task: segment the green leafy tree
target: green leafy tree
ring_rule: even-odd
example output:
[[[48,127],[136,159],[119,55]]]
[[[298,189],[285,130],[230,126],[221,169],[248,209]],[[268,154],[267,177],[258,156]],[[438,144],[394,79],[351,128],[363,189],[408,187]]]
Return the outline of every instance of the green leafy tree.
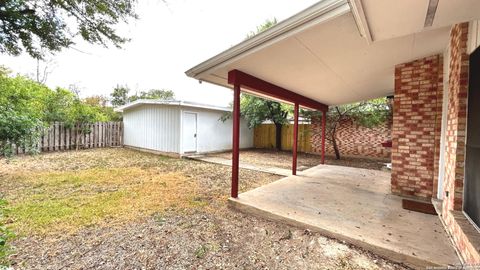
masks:
[[[46,123],[56,122],[63,122],[67,121],[69,111],[75,100],[77,98],[76,95],[69,90],[61,88],[57,88],[51,92],[45,97],[45,114],[42,120]]]
[[[70,108],[69,108],[67,116],[64,122],[67,127],[73,128],[77,135],[76,138],[76,149],[79,150],[79,139],[83,134],[87,134],[91,132],[85,125],[88,124],[97,122],[102,121],[108,121],[107,117],[98,110],[98,108],[86,104],[79,99],[75,98]]]
[[[84,99],[83,102],[89,106],[90,106],[96,109],[100,115],[101,114],[109,121],[121,121],[122,117],[121,113],[115,112],[113,107],[109,106],[108,105],[108,101],[107,97],[99,95],[95,95],[97,96],[91,96]]]
[[[13,153],[13,145],[22,147],[28,152],[36,152],[35,146],[39,138],[43,124],[42,120],[45,116],[45,97],[49,95],[50,89],[27,78],[20,76],[10,78],[7,73],[1,73],[0,77],[0,154],[11,156]]]
[[[283,125],[288,124],[288,116],[292,109],[292,105],[283,104],[278,102],[244,94],[242,94],[240,104],[241,111],[241,115],[245,118],[250,128],[253,128],[267,121],[271,121],[275,126],[275,135],[276,133],[275,142],[275,146],[277,150],[281,150],[282,141],[281,139],[282,129]]]
[[[130,90],[127,86],[122,86],[118,85],[112,90],[114,91],[110,94],[111,98],[111,105],[115,107],[122,106],[128,103],[129,99],[128,94]]]
[[[120,36],[116,33],[115,26],[122,22],[126,22],[131,18],[137,18],[134,9],[135,0],[78,0],[74,1],[64,0],[2,0],[0,4],[0,52],[18,56],[24,50],[33,57],[38,59],[43,57],[42,51],[57,52],[74,44],[73,39],[77,36],[90,43],[106,46],[111,43],[118,48],[129,39]]]
[[[246,35],[248,36],[245,38],[248,39],[268,29],[277,24],[277,20],[275,17],[272,19],[268,19],[262,24],[258,26],[257,27],[256,31],[252,31]]]
[[[374,127],[392,118],[392,109],[391,104],[387,98],[379,98],[350,104],[329,107],[327,114],[325,135],[325,139],[332,144],[336,159],[341,159],[341,154],[337,142],[337,133],[339,125],[345,120],[351,120],[360,125],[369,128]],[[321,121],[322,116],[321,112],[302,110],[302,114],[307,118],[318,121]]]
[[[148,91],[141,91],[140,93],[133,95],[129,97],[129,102],[132,102],[139,99],[153,99],[168,100],[172,100],[175,98],[175,94],[172,90],[162,89],[152,89]]]
[[[281,150],[282,141],[281,140],[281,136],[283,125],[288,124],[288,116],[293,110],[292,106],[274,101],[273,101],[242,93],[240,100],[240,114],[247,122],[248,128],[253,128],[267,121],[271,121],[275,126],[275,146],[277,150]],[[225,121],[231,118],[232,114],[230,112],[223,114],[220,120]]]
[[[8,68],[0,68],[0,155],[9,156],[14,154],[14,146],[18,146],[31,153],[38,152],[36,146],[44,128],[54,121],[63,122],[70,127],[78,127],[78,125],[100,121],[108,121],[117,120],[119,116],[113,110],[113,108],[104,106],[106,102],[104,97],[95,97],[91,99],[82,100],[74,93],[69,90],[59,88],[52,90],[42,84],[23,76],[17,76],[13,77],[9,76]],[[78,135],[91,131],[85,130],[77,129]]]

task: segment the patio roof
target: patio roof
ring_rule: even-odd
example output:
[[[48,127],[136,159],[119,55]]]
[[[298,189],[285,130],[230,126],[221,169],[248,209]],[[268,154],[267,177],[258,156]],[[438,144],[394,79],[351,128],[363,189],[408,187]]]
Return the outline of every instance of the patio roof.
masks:
[[[480,1],[470,0],[449,1],[423,0],[389,1],[375,0],[324,0],[259,34],[219,54],[187,71],[187,75],[196,79],[231,88],[228,82],[228,71],[238,70],[308,98],[327,105],[343,104],[392,94],[394,81],[394,67],[398,64],[442,52],[446,47],[451,24],[474,19],[480,8]]]

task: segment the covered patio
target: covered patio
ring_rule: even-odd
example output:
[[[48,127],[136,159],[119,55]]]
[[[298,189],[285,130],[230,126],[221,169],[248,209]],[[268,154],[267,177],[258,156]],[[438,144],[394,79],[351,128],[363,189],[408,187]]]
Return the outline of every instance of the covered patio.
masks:
[[[322,232],[326,235],[354,244],[394,260],[418,268],[427,266],[457,264],[459,260],[438,216],[412,212],[402,209],[401,198],[391,193],[428,202],[442,185],[436,178],[437,158],[440,147],[440,129],[438,123],[442,115],[442,100],[433,94],[443,90],[444,67],[443,59],[449,59],[448,47],[461,43],[452,39],[451,30],[462,22],[479,18],[480,2],[471,0],[453,1],[437,1],[323,0],[261,33],[236,45],[187,71],[187,75],[198,80],[233,88],[233,139],[231,203],[237,208],[267,217]],[[326,115],[329,107],[395,94],[399,101],[394,114],[393,146],[396,152],[392,156],[394,174],[351,168],[320,165],[296,175],[296,133],[300,106],[322,112],[322,149],[318,164],[323,164]],[[240,96],[242,92],[294,104],[295,125],[292,158],[292,176],[243,194],[238,194],[239,143]],[[464,76],[450,77],[451,80],[465,81]],[[438,198],[443,200],[443,193],[439,192]],[[467,36],[458,39],[465,42]],[[461,54],[454,53],[452,59]],[[435,114],[438,106],[440,114]]]
[[[290,176],[275,182],[241,194],[236,198],[230,198],[229,202],[235,208],[247,213],[270,219],[287,223],[291,225],[316,231],[333,238],[353,244],[392,260],[403,263],[411,267],[418,268],[435,265],[446,265],[459,263],[457,256],[437,216],[414,212],[402,209],[402,197],[390,194],[390,173],[382,171],[326,165],[320,165],[299,173],[297,176]]]

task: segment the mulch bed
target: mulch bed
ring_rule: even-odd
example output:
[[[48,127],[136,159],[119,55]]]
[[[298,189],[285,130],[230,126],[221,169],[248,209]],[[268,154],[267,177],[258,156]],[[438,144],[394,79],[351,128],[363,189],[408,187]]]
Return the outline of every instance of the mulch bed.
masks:
[[[291,151],[280,151],[269,149],[253,149],[249,150],[244,150],[240,151],[240,161],[258,165],[290,169],[292,165],[292,155]],[[387,159],[377,159],[357,157],[343,157],[339,160],[336,160],[334,156],[325,156],[325,163],[329,165],[334,165],[352,167],[379,170],[385,170],[385,163],[391,162]],[[300,169],[305,168],[309,168],[320,164],[320,155],[305,153],[298,153],[297,158],[298,166]],[[231,159],[231,153],[228,152],[212,154],[210,156],[223,157],[221,158]]]

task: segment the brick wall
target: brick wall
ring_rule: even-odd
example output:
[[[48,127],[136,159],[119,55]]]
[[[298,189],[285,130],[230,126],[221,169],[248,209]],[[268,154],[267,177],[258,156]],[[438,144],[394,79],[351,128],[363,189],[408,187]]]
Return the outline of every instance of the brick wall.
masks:
[[[349,119],[345,119],[337,128],[336,138],[341,155],[350,156],[359,156],[375,158],[390,158],[390,148],[386,148],[381,145],[381,143],[391,140],[391,122],[386,122],[378,126],[371,128],[366,128],[355,123]],[[321,123],[320,119],[314,119],[312,122],[312,133],[311,137],[312,151],[315,153],[321,153]],[[326,139],[326,154],[330,155],[334,155],[333,145]]]
[[[468,85],[468,56],[466,52],[468,29],[468,24],[461,24],[453,27],[451,31],[450,54],[449,95],[447,121],[447,128],[446,157],[445,155],[446,168],[444,186],[444,190],[449,193],[449,197],[445,197],[444,204],[445,208],[449,210],[461,210],[462,206],[463,189],[465,145],[466,117]]]
[[[392,144],[392,178],[391,183],[392,193],[400,195],[426,199],[431,198],[434,190],[433,184],[438,172],[438,167],[434,164],[438,159],[438,151],[440,143],[442,92],[443,71],[442,66],[443,61],[441,55],[434,55],[429,57],[398,65],[395,69],[395,96],[393,110]]]
[[[468,79],[469,57],[467,53],[468,27],[468,23],[463,23],[454,26],[451,31],[450,35],[449,88],[449,97],[448,101],[446,143],[444,190],[445,191],[442,209],[442,218],[448,230],[452,236],[456,246],[464,261],[468,263],[480,263],[479,244],[479,234],[469,222],[464,215],[462,211],[465,152],[465,143],[467,111],[468,85]]]

